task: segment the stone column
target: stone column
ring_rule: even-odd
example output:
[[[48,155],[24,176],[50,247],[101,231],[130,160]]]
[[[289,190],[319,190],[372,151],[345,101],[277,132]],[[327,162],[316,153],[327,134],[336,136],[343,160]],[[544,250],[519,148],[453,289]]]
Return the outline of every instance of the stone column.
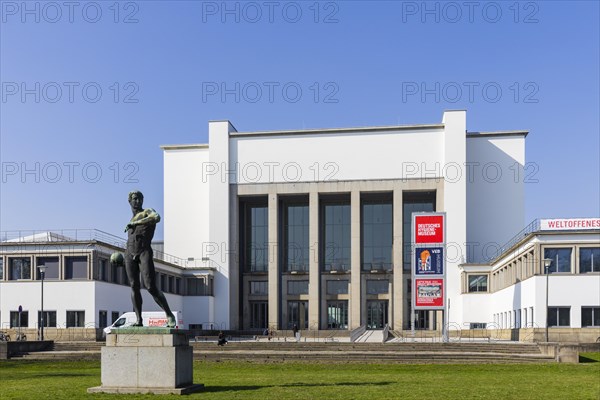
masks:
[[[275,327],[279,328],[279,286],[280,276],[278,258],[278,197],[276,193],[270,192],[268,196],[268,313],[269,327]]]
[[[319,289],[320,285],[319,254],[319,197],[318,193],[315,189],[310,191],[309,196],[309,237],[310,249],[309,272],[309,327],[320,327],[319,317],[320,303]]]
[[[403,318],[403,299],[404,295],[403,272],[403,236],[402,232],[403,226],[403,196],[402,189],[395,189],[393,192],[393,248],[392,252],[393,272],[393,289],[392,296],[393,320],[390,326],[395,330],[402,330]]]
[[[350,322],[349,320],[350,329],[355,329],[361,326],[361,261],[360,257],[361,253],[360,230],[360,193],[357,189],[351,192],[351,271],[350,294]]]

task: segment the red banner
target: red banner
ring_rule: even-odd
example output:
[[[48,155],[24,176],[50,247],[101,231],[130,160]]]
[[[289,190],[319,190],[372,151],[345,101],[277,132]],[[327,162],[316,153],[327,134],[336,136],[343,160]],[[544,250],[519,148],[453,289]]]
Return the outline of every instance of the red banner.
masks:
[[[444,243],[444,215],[415,215],[415,243],[419,244],[423,243],[434,244],[440,244]]]
[[[415,307],[444,307],[444,295],[443,291],[444,283],[444,279],[441,278],[437,279],[427,279],[415,278],[415,290],[416,296]]]

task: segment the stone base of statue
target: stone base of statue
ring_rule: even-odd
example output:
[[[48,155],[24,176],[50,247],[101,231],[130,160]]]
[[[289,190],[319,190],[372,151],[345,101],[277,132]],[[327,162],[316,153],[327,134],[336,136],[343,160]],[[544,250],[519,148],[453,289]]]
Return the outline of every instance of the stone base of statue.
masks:
[[[189,344],[185,331],[177,329],[165,328],[133,327],[119,329],[117,333],[107,335],[106,346],[101,349],[101,386],[88,388],[88,393],[142,393],[165,394],[188,394],[201,390],[204,385],[200,384],[193,384],[193,359],[192,348]]]

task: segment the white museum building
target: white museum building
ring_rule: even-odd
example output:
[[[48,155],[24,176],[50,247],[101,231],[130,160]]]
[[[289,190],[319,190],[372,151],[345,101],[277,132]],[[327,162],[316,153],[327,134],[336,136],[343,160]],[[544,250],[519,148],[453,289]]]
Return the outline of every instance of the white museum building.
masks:
[[[441,123],[414,125],[275,131],[238,132],[228,120],[209,122],[208,143],[164,145],[164,211],[164,252],[174,256],[157,257],[157,275],[173,309],[180,310],[192,328],[261,331],[265,328],[351,331],[360,328],[375,329],[441,331],[445,320],[451,331],[485,330],[498,333],[499,338],[543,341],[548,321],[550,340],[594,341],[600,334],[600,218],[540,219],[526,226],[524,208],[525,184],[538,171],[524,160],[527,131],[467,132],[466,111],[445,111]],[[100,266],[108,253],[120,247],[97,233],[84,241],[65,233],[62,242],[35,240],[35,235],[4,234],[0,247],[0,320],[4,330],[15,326],[19,304],[28,311],[28,328],[36,328],[41,304],[37,265],[46,245],[54,245],[56,273],[45,280],[44,310],[55,311],[56,327],[73,326],[73,318],[84,318],[83,324],[99,327],[111,321],[112,314],[132,309],[125,281],[113,282],[111,265]],[[443,275],[443,309],[420,309],[412,314],[414,265],[413,213],[440,213],[444,215]],[[60,245],[71,247],[80,246],[62,255]],[[100,268],[110,271],[101,279]],[[150,297],[143,304],[154,304]]]

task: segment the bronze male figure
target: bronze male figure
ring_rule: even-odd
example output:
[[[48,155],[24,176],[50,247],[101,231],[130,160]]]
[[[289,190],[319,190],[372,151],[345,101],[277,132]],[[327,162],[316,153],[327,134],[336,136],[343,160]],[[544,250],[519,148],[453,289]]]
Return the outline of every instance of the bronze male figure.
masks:
[[[165,311],[167,318],[167,327],[176,327],[176,320],[170,309],[164,294],[157,288],[155,280],[155,269],[153,261],[153,251],[151,247],[151,242],[154,235],[156,225],[160,220],[160,215],[151,208],[143,209],[143,194],[139,191],[133,191],[129,193],[128,199],[133,215],[125,230],[128,234],[127,244],[125,256],[125,267],[132,291],[132,301],[137,320],[134,326],[143,326],[142,311],[142,298],[140,290],[140,274],[145,286],[156,302]]]

